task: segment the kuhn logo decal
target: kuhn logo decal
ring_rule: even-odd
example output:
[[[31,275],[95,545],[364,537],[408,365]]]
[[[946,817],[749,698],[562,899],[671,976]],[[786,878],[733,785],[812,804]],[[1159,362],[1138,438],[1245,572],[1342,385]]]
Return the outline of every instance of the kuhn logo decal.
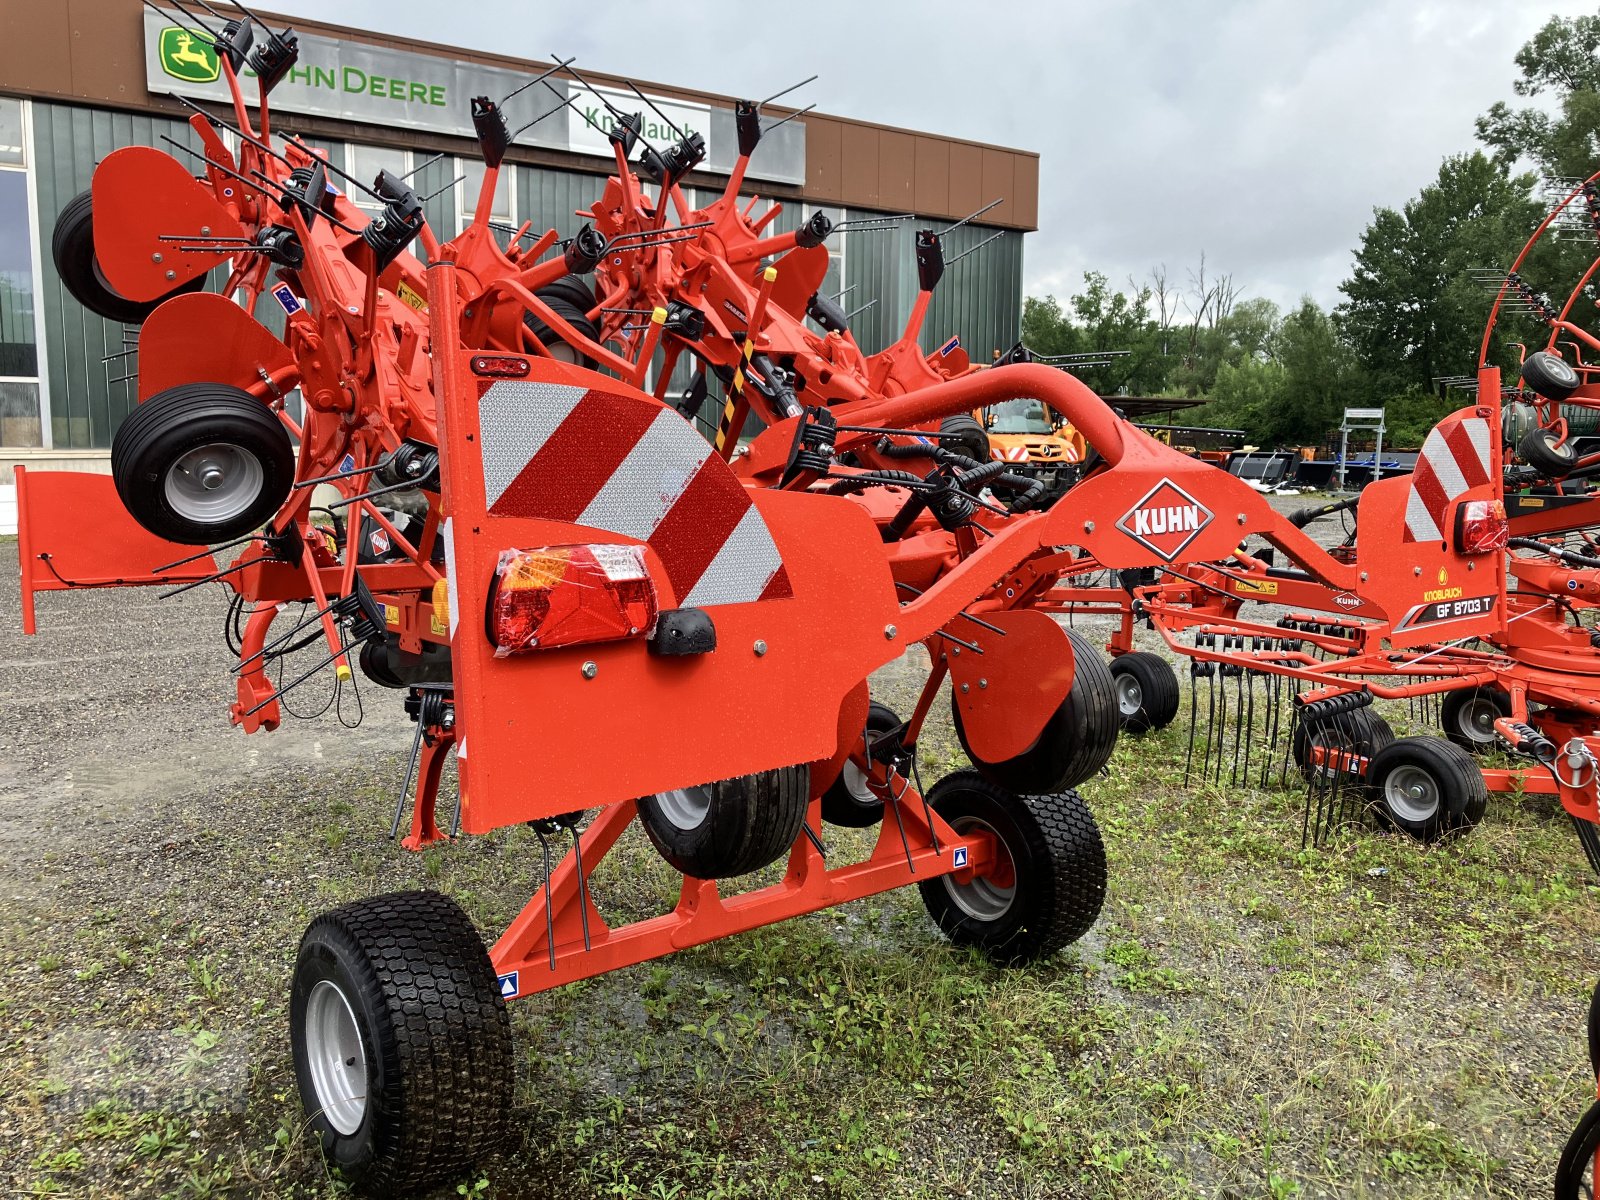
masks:
[[[1333,598],[1334,603],[1345,609],[1352,609],[1360,607],[1364,602],[1357,596],[1348,592],[1335,593]]]
[[[1214,514],[1198,501],[1169,480],[1164,479],[1115,524],[1117,528],[1168,562],[1174,561],[1213,520]]]

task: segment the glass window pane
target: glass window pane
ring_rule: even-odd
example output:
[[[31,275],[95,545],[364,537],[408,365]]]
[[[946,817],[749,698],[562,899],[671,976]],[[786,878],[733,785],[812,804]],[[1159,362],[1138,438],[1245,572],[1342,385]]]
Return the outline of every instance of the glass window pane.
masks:
[[[34,382],[0,382],[0,447],[42,447],[42,432],[40,415],[39,386]]]
[[[397,176],[406,174],[411,168],[409,151],[353,144],[348,147],[348,173],[368,187],[372,186],[381,170],[386,170]],[[360,190],[351,186],[347,190],[348,197],[360,207],[375,210],[381,209],[382,205]],[[336,185],[344,182],[334,179]]]
[[[465,180],[459,187],[461,216],[464,224],[470,220],[475,212],[486,169],[482,159],[460,159],[455,175],[465,175]],[[507,163],[502,165],[497,183],[491,215],[492,219],[508,224],[512,223],[514,213],[512,200],[514,167]]]
[[[28,211],[27,174],[19,171],[0,171],[0,376],[36,377],[38,373],[34,316],[34,285],[31,256],[32,240]]]
[[[23,103],[20,99],[0,97],[0,165],[26,166],[26,148],[24,144],[22,121]]]

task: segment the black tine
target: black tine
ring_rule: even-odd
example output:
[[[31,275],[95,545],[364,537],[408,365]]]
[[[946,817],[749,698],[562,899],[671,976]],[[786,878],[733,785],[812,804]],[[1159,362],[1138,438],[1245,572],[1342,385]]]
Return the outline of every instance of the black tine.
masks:
[[[390,837],[394,840],[398,835],[403,816],[405,803],[410,790],[411,780],[416,768],[423,737],[423,726],[422,713],[419,706],[417,726],[405,774],[403,779],[392,822]]]
[[[585,952],[592,950],[590,930],[587,913],[589,905],[589,895],[583,865],[580,839],[577,822],[575,819],[570,827],[573,840],[573,852],[578,879],[580,916]]]
[[[531,826],[541,845],[544,873],[543,889],[545,894],[545,908],[550,969],[554,972],[557,966],[554,933],[551,880],[552,866],[550,847],[544,832],[539,823],[535,822]]]
[[[1198,677],[1196,673],[1197,662],[1192,660],[1190,665],[1189,708],[1189,724],[1188,743],[1185,763],[1184,786],[1188,786],[1190,778],[1196,731]]]

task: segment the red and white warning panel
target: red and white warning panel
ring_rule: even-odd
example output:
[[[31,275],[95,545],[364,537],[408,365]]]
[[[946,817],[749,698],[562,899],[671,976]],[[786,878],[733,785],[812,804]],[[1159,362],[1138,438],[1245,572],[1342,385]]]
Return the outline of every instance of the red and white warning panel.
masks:
[[[465,830],[470,832],[777,767],[829,759],[837,746],[840,707],[871,670],[899,655],[904,644],[893,631],[900,609],[879,534],[867,512],[845,498],[747,489],[673,409],[620,381],[549,359],[530,356],[525,373],[473,371],[473,356],[446,344],[449,300],[433,304],[435,387],[440,402],[449,620]],[[650,636],[670,609],[699,608],[714,626],[715,648],[701,654],[668,654]],[[454,296],[454,280],[434,279],[430,296]]]
[[[1446,510],[1450,503],[1471,489],[1490,483],[1493,468],[1489,424],[1484,418],[1452,416],[1442,421],[1428,433],[1411,478],[1411,488],[1405,512],[1405,540],[1415,542],[1445,540]]]

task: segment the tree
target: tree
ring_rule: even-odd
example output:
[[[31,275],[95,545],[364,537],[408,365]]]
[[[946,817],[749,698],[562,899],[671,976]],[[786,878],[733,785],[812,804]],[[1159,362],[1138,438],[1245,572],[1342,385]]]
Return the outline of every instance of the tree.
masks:
[[[1540,205],[1531,198],[1532,176],[1512,174],[1507,165],[1476,152],[1446,158],[1437,177],[1400,211],[1378,208],[1356,251],[1354,275],[1340,286],[1347,300],[1336,310],[1340,326],[1380,392],[1398,392],[1409,388],[1432,389],[1438,377],[1472,372],[1477,366],[1477,346],[1492,297],[1474,271],[1505,269],[1542,216]]]
[[[1513,83],[1518,96],[1552,95],[1556,99],[1557,114],[1533,107],[1514,109],[1499,101],[1475,123],[1479,139],[1493,149],[1496,160],[1508,166],[1519,161],[1533,162],[1547,175],[1559,178],[1584,178],[1593,172],[1600,154],[1600,16],[1581,16],[1569,19],[1553,17],[1514,57],[1522,77]]]
[[[1277,364],[1283,369],[1282,388],[1274,403],[1261,416],[1256,428],[1265,444],[1316,444],[1337,421],[1348,398],[1355,367],[1354,357],[1329,315],[1307,296],[1296,310],[1283,319],[1275,340]]]
[[[1143,394],[1161,387],[1165,373],[1159,349],[1159,333],[1149,315],[1150,290],[1141,287],[1131,295],[1111,288],[1106,275],[1091,270],[1085,273],[1083,290],[1071,297],[1065,310],[1055,296],[1025,299],[1022,323],[1023,342],[1039,354],[1081,354],[1102,351],[1128,351],[1105,365],[1073,372],[1100,395]]]

